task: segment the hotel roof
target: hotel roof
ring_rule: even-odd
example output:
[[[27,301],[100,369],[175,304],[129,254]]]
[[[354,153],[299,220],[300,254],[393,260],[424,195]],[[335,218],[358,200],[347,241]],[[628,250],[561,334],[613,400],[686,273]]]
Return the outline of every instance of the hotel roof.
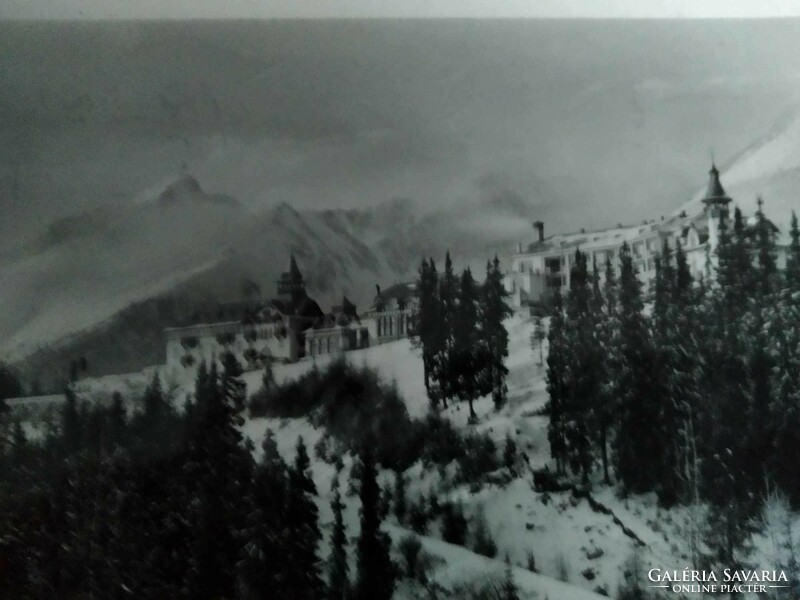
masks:
[[[542,241],[537,241],[528,245],[524,253],[545,253],[549,251],[558,251],[577,248],[586,249],[600,249],[617,246],[626,241],[630,242],[645,237],[649,234],[665,234],[690,227],[697,216],[676,215],[656,220],[638,225],[618,226],[605,229],[554,235]]]

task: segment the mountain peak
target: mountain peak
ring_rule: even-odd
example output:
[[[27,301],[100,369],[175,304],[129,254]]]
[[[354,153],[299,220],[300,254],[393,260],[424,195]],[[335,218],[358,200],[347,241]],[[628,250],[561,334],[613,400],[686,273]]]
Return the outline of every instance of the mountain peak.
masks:
[[[158,199],[160,204],[170,204],[186,198],[190,199],[196,196],[203,195],[203,191],[199,183],[196,178],[189,174],[184,174],[166,187],[160,194]]]
[[[235,206],[239,204],[235,198],[221,194],[209,194],[204,191],[196,178],[188,173],[184,173],[166,187],[158,196],[158,203],[163,206],[173,205],[180,202],[205,202],[215,204]]]

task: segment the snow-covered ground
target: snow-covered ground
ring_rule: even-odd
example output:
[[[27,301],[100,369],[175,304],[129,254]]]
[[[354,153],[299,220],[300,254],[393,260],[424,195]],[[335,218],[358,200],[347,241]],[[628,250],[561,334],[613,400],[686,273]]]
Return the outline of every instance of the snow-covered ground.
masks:
[[[620,499],[615,488],[593,482],[594,509],[586,498],[576,499],[570,492],[542,494],[533,491],[531,471],[521,466],[519,476],[506,485],[455,486],[434,469],[425,470],[419,462],[406,472],[409,501],[436,490],[442,498],[461,503],[468,518],[483,510],[498,549],[497,559],[487,559],[464,548],[442,542],[436,526],[420,539],[426,552],[435,557],[432,577],[443,590],[458,598],[458,586],[466,580],[502,574],[506,555],[514,567],[515,579],[528,598],[579,599],[594,597],[601,591],[613,597],[634,552],[642,566],[641,584],[650,566],[680,570],[689,565],[688,508],[666,511],[658,507],[653,495]],[[452,404],[441,413],[461,429],[473,428],[491,436],[500,448],[510,434],[533,469],[550,464],[546,417],[540,414],[547,400],[544,366],[539,364],[539,351],[530,347],[533,324],[528,317],[516,315],[506,323],[510,334],[508,404],[498,412],[488,397],[475,403],[479,422],[469,425],[467,405]],[[315,458],[312,449],[325,432],[304,419],[255,419],[247,419],[242,430],[254,443],[257,456],[266,430],[272,429],[284,458],[292,461],[297,438],[302,435],[311,455],[325,542],[321,551],[325,557],[332,518],[330,508],[333,467]],[[420,353],[407,339],[346,354],[347,360],[376,369],[387,382],[395,381],[412,417],[422,417],[430,410],[423,383]],[[80,387],[81,396],[98,400],[116,390],[130,396],[141,391],[152,377],[152,368],[142,373],[83,381]],[[193,390],[194,372],[188,369],[184,377],[163,382],[179,402]],[[278,382],[297,377],[314,366],[312,360],[274,367]],[[358,529],[358,498],[345,496],[348,537],[354,539]],[[396,542],[410,533],[390,516],[385,527]],[[761,540],[754,562],[769,568],[769,540]],[[245,374],[249,394],[261,386],[261,371]],[[399,589],[398,598],[419,597],[419,590],[405,582]],[[340,489],[346,492],[352,459],[346,456]],[[393,473],[383,473],[383,486],[393,486]],[[529,555],[534,558],[536,573],[527,570]],[[320,359],[315,363],[322,368],[330,359]],[[613,513],[598,509],[598,503]]]

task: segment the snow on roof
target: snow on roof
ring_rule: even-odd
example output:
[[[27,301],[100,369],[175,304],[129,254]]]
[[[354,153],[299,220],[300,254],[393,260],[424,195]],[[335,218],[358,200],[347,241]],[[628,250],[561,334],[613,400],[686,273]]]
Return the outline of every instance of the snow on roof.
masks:
[[[654,237],[660,234],[668,234],[689,227],[696,220],[696,215],[690,216],[681,214],[648,222],[640,225],[618,226],[605,229],[589,231],[584,230],[566,234],[556,234],[542,241],[538,241],[528,245],[523,254],[544,253],[551,251],[557,252],[564,249],[600,249],[619,246],[625,241],[629,242],[650,236]]]

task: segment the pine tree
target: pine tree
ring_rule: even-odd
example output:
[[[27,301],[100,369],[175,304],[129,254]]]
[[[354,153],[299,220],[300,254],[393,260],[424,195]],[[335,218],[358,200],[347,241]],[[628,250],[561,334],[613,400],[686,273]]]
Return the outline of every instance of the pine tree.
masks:
[[[470,270],[464,269],[460,282],[458,299],[453,320],[453,340],[448,360],[448,387],[460,400],[468,402],[470,419],[472,422],[477,418],[473,404],[474,400],[487,391],[488,383],[485,373],[490,366],[490,360],[485,351],[478,328],[478,296],[477,289]]]
[[[567,394],[566,383],[565,379],[568,359],[564,328],[564,318],[562,298],[557,288],[554,295],[552,313],[550,319],[548,335],[547,376],[547,388],[549,396],[548,409],[549,416],[548,435],[551,457],[556,461],[556,469],[559,474],[564,472],[566,456],[566,450],[564,406]]]
[[[18,397],[22,395],[22,386],[16,374],[7,366],[0,361],[0,414],[7,411],[8,407],[5,401],[6,399]]]
[[[127,416],[122,395],[118,392],[114,392],[112,399],[112,404],[109,409],[108,418],[109,433],[111,444],[118,446],[125,446],[126,438]]]
[[[756,217],[756,244],[758,267],[756,276],[758,292],[763,298],[768,296],[778,288],[778,274],[776,260],[775,238],[771,223],[765,216],[763,210],[763,201],[759,196]]]
[[[339,479],[338,474],[333,481],[333,498],[331,505],[334,521],[331,536],[331,554],[328,571],[328,591],[327,596],[328,600],[348,600],[350,592],[349,571],[347,559],[347,539],[343,516],[343,505],[339,488]]]
[[[65,388],[65,402],[62,408],[61,415],[61,437],[65,455],[73,454],[79,450],[82,436],[82,426],[80,416],[77,405],[77,398],[73,390],[69,386]]]
[[[325,592],[317,553],[321,535],[318,522],[318,510],[313,498],[317,491],[310,472],[310,461],[302,437],[297,441],[295,462],[289,470],[288,487],[288,496],[286,510],[287,546],[286,550],[289,561],[289,572],[287,580],[287,590],[291,598],[307,598],[311,600],[323,598]]]
[[[11,445],[11,459],[14,466],[18,471],[26,468],[29,454],[28,441],[21,422],[18,418],[14,422]]]
[[[599,390],[593,410],[593,427],[599,447],[602,465],[604,483],[611,484],[608,452],[611,432],[613,428],[617,405],[615,378],[618,371],[618,365],[616,347],[618,324],[617,303],[618,291],[614,267],[610,256],[606,256],[605,279],[602,290],[602,299],[597,298],[599,283],[595,272],[594,297],[594,311],[596,316],[598,344]]]
[[[190,433],[188,459],[184,466],[185,478],[195,499],[188,516],[193,538],[190,542],[188,561],[189,565],[184,584],[187,594],[200,600],[232,596],[235,589],[235,567],[243,550],[241,536],[246,528],[246,516],[250,513],[247,491],[252,480],[252,457],[237,426],[239,422],[236,386],[221,386],[218,382],[235,378],[236,371],[217,377],[216,366],[212,364],[202,395],[202,404],[198,403],[197,420]]]
[[[152,427],[164,419],[171,408],[164,395],[159,374],[155,372],[150,384],[146,389],[143,400],[143,414],[145,427]]]
[[[573,472],[581,474],[584,482],[588,481],[593,459],[593,442],[590,430],[591,410],[598,403],[600,394],[600,356],[597,340],[591,288],[586,255],[576,249],[575,260],[570,275],[570,288],[567,300],[567,317],[564,328],[568,359],[566,374],[566,396],[562,404],[562,411],[567,449],[567,458]]]
[[[697,305],[703,298],[693,289],[693,280],[682,245],[677,241],[675,252],[675,267],[668,313],[666,317],[665,334],[660,349],[665,376],[662,391],[664,401],[661,424],[665,451],[664,478],[659,492],[662,502],[668,505],[683,498],[693,502],[697,502],[697,445],[695,425],[700,403],[700,396],[698,386],[702,348],[698,340]]]
[[[242,379],[243,371],[242,366],[232,352],[226,352],[222,358],[222,362],[223,370],[220,379],[220,384],[222,392],[237,414],[244,410],[246,399],[246,385]]]
[[[441,356],[442,327],[441,316],[441,309],[439,301],[439,280],[434,261],[432,257],[429,262],[423,258],[420,266],[417,287],[418,305],[415,325],[422,351],[424,383],[433,407],[437,406],[439,398],[432,390],[432,381],[435,377],[437,358]]]
[[[634,266],[629,246],[624,242],[620,252],[620,273],[618,307],[619,336],[617,346],[619,372],[615,373],[616,385],[616,396],[619,400],[619,410],[615,452],[617,474],[626,490],[639,493],[653,490],[659,477],[659,469],[662,465],[662,450],[657,432],[659,409],[652,369],[654,358],[653,346],[643,313],[643,306],[639,281]]]
[[[263,452],[262,458],[255,470],[251,492],[251,511],[248,516],[243,555],[237,567],[237,596],[247,600],[292,600],[286,585],[289,571],[289,564],[285,550],[288,545],[287,533],[284,527],[288,488],[288,467],[279,453],[272,430],[267,430],[262,446]]]
[[[377,466],[371,443],[363,445],[360,455],[360,485],[359,493],[361,504],[361,525],[357,548],[357,561],[358,569],[355,590],[355,600],[389,600],[392,596],[395,585],[395,569],[390,557],[390,541],[387,535],[380,530],[381,519],[380,514],[380,489],[377,479]]]
[[[434,362],[434,378],[439,388],[438,392],[443,402],[443,407],[447,408],[447,399],[457,395],[452,385],[454,379],[452,375],[453,369],[451,362],[454,355],[453,350],[456,329],[455,322],[459,291],[459,282],[454,272],[451,258],[448,250],[446,256],[444,273],[439,280],[439,325],[436,330],[439,335],[435,347],[439,350]]]
[[[798,225],[798,219],[796,213],[792,211],[790,230],[790,243],[787,254],[786,263],[785,276],[787,284],[790,290],[795,291],[800,291],[800,228]]]
[[[739,551],[746,537],[746,515],[751,500],[748,496],[748,477],[747,436],[752,386],[750,379],[747,343],[750,311],[758,305],[753,300],[755,276],[750,240],[740,211],[736,209],[734,215],[733,234],[728,236],[724,216],[721,220],[719,245],[717,249],[719,261],[716,286],[711,289],[703,309],[702,319],[697,319],[703,328],[703,361],[698,383],[701,387],[697,424],[703,495],[711,506],[707,543],[721,564],[738,565]],[[716,319],[713,328],[706,325]]]
[[[505,289],[499,260],[496,255],[494,261],[487,264],[485,281],[482,287],[481,302],[481,342],[487,346],[487,357],[488,363],[486,370],[494,403],[497,409],[505,403],[507,388],[505,382],[508,372],[503,360],[508,356],[509,337],[503,321],[513,313],[506,301],[508,294]]]

